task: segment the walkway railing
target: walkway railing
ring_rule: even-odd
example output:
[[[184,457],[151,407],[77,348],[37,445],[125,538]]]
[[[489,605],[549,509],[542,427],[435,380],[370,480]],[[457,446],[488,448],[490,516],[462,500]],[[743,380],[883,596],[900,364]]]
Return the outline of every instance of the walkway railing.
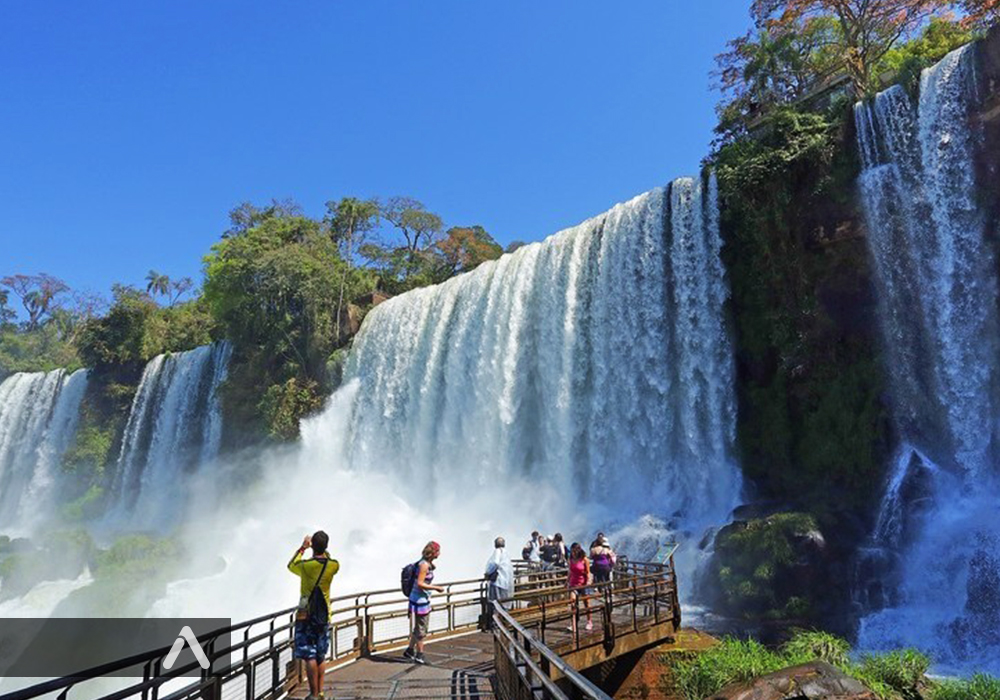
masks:
[[[484,579],[473,579],[444,584],[444,591],[434,595],[427,642],[493,627],[498,692],[504,700],[566,700],[567,694],[558,683],[571,685],[570,695],[602,700],[608,697],[562,658],[568,653],[602,645],[611,649],[616,638],[669,622],[676,628],[681,622],[672,557],[665,565],[620,561],[613,581],[575,590],[565,588],[566,569],[543,571],[515,561],[515,596],[490,609]],[[171,648],[164,647],[83,671],[77,675],[50,680],[4,696],[4,700],[22,700],[50,696],[63,700],[83,698],[163,700],[276,700],[303,681],[300,665],[293,660],[295,608],[288,608],[197,637],[212,665],[204,671],[194,663],[166,670],[162,664]],[[408,603],[395,588],[331,598],[331,639],[328,670],[406,644],[409,633]],[[581,627],[589,605],[591,614],[599,619],[598,631],[590,634]],[[134,678],[109,678],[130,669],[135,670]],[[571,636],[564,629],[575,620],[579,623]],[[108,691],[109,683],[118,683],[118,688]]]
[[[609,655],[619,639],[662,630],[663,625],[676,632],[682,623],[673,558],[674,546],[663,563],[619,561],[612,581],[571,589],[565,588],[565,571],[550,577],[540,576],[533,588],[520,588],[512,598],[495,603],[494,620],[495,665],[498,696],[505,700],[566,700],[567,696],[605,700],[609,697],[571,666],[566,657],[602,649]],[[558,685],[559,678],[571,686],[573,692],[567,693]],[[593,618],[597,623],[591,631],[587,629],[586,622]]]

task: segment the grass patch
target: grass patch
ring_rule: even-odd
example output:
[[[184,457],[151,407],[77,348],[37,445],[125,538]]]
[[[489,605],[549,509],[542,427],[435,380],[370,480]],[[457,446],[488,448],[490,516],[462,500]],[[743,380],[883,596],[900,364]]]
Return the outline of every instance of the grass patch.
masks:
[[[857,664],[850,660],[850,645],[841,638],[820,631],[801,631],[794,634],[791,640],[777,650],[770,649],[756,641],[724,638],[719,645],[694,657],[673,660],[671,669],[675,688],[688,700],[701,700],[734,683],[746,683],[758,677],[786,668],[820,660],[827,662],[866,685],[882,700],[920,700],[919,690],[928,686],[924,675],[931,664],[927,656],[915,650],[908,649],[882,654],[865,655]],[[931,700],[950,700],[961,697],[979,700],[979,696],[963,695],[933,695]],[[996,685],[980,680],[985,692],[1000,692],[1000,682],[993,681]],[[982,698],[1000,700],[1000,695],[983,694]],[[962,685],[957,693],[969,686]]]
[[[930,694],[930,700],[1000,700],[1000,679],[981,674],[977,674],[967,680],[954,680],[941,682],[935,685]]]

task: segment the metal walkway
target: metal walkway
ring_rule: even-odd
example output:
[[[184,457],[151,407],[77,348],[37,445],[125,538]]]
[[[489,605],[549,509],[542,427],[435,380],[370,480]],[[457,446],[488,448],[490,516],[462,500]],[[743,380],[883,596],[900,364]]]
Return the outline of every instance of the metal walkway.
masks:
[[[418,700],[436,698],[483,700],[566,700],[579,697],[606,700],[609,696],[583,674],[626,654],[671,640],[681,623],[672,550],[663,563],[619,561],[612,581],[576,591],[565,588],[566,570],[540,571],[515,562],[515,595],[500,605],[487,603],[485,581],[471,580],[446,584],[444,593],[435,594],[425,652],[428,665],[417,665],[402,658],[409,632],[406,600],[394,589],[331,598],[331,643],[324,689],[327,699]],[[294,607],[198,637],[213,665],[203,672],[194,663],[167,671],[162,666],[168,647],[114,662],[73,677],[55,679],[10,694],[2,700],[24,700],[41,697],[117,700],[275,700],[307,696],[302,666],[292,658]],[[126,668],[142,680],[127,681],[119,691],[100,694],[92,680],[121,673]],[[194,670],[201,678],[183,678]]]

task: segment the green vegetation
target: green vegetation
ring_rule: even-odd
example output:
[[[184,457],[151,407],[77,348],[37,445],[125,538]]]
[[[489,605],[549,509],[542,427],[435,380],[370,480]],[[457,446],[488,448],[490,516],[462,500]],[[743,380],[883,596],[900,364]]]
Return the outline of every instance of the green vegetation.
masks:
[[[181,574],[191,574],[183,568],[184,552],[176,540],[145,535],[129,535],[118,538],[108,549],[95,552],[91,562],[92,583],[71,593],[57,608],[56,615],[81,615],[85,611],[88,616],[141,617],[148,613],[149,607],[166,593],[166,582]]]
[[[923,69],[935,63],[953,50],[975,39],[975,33],[963,25],[942,17],[933,17],[919,36],[888,51],[879,66],[880,76],[893,76],[894,81],[903,85],[911,94],[916,95],[919,85],[920,74]]]
[[[701,700],[734,683],[746,683],[756,678],[782,669],[818,660],[827,662],[866,685],[882,700],[917,700],[921,689],[927,685],[925,675],[930,663],[927,657],[911,649],[877,655],[865,655],[858,664],[850,661],[848,642],[823,632],[799,632],[787,643],[777,650],[770,649],[756,641],[725,638],[721,644],[693,657],[676,659],[671,670],[676,688],[689,700]]]
[[[228,424],[241,426],[246,438],[296,439],[300,418],[319,408],[335,383],[339,352],[355,331],[366,309],[355,306],[352,302],[377,290],[393,293],[443,281],[503,252],[482,227],[452,227],[441,237],[442,220],[414,199],[398,197],[384,202],[347,198],[327,203],[327,215],[321,222],[304,216],[291,204],[276,204],[264,209],[245,204],[231,214],[233,226],[205,259],[204,302],[211,317],[221,325],[221,334],[234,343],[235,351],[223,395]]]
[[[905,649],[880,654],[865,654],[859,663],[843,669],[863,683],[883,700],[922,700],[921,688],[926,684],[925,675],[930,666],[930,659],[921,652],[911,649]]]
[[[74,338],[80,321],[93,311],[93,300],[84,296],[78,296],[67,302],[68,288],[61,280],[46,274],[34,275],[17,274],[0,278],[0,378],[6,373],[25,371],[50,371],[61,367],[70,370],[79,369],[80,363],[74,345]],[[12,296],[21,301],[22,310],[28,320],[21,324],[16,323],[17,315],[14,309]]]
[[[810,582],[800,573],[797,586],[790,583],[796,578],[790,575],[794,567],[815,569],[818,552],[809,547],[815,537],[822,543],[815,520],[811,516],[801,513],[779,513],[768,518],[734,523],[723,528],[716,538],[713,571],[722,594],[721,607],[731,614],[747,618],[808,619],[814,613]]]
[[[726,51],[717,56],[715,77],[723,98],[717,109],[719,120],[717,130],[723,143],[745,137],[756,129],[761,121],[776,111],[805,102],[823,101],[829,92],[838,93],[848,88],[853,97],[865,97],[885,87],[887,80],[902,82],[913,90],[921,68],[931,64],[956,47],[973,39],[972,20],[997,11],[970,7],[976,5],[996,4],[996,0],[969,0],[965,9],[973,15],[966,22],[956,18],[949,10],[960,3],[947,0],[754,0],[750,6],[755,29],[729,42]]]
[[[859,513],[871,503],[880,483],[888,438],[888,424],[880,398],[884,383],[878,360],[870,263],[865,245],[858,234],[860,216],[853,195],[858,168],[848,112],[840,103],[824,113],[802,113],[787,108],[775,112],[755,139],[739,139],[722,147],[714,157],[722,204],[723,257],[730,275],[736,339],[739,411],[738,434],[743,470],[763,488],[763,496],[777,498],[823,517],[839,505]]]
[[[5,600],[22,595],[41,582],[78,577],[83,571],[94,552],[94,545],[89,535],[84,530],[65,530],[51,532],[38,544],[24,540],[11,541],[9,537],[0,536],[0,600]]]
[[[111,302],[73,294],[63,282],[49,275],[11,275],[0,280],[0,378],[12,372],[87,367],[92,370],[78,433],[64,460],[66,467],[80,477],[75,501],[66,516],[76,519],[97,508],[120,442],[125,419],[145,364],[158,354],[185,351],[224,337],[235,345],[223,397],[231,443],[296,439],[299,419],[319,407],[336,382],[344,347],[356,332],[367,308],[354,303],[376,291],[392,294],[443,281],[502,254],[501,248],[481,226],[453,227],[444,232],[443,220],[412,197],[395,197],[384,201],[348,197],[328,202],[324,219],[309,219],[295,203],[274,201],[263,207],[244,202],[230,212],[230,226],[204,260],[204,285],[198,291],[190,278],[174,279],[153,269],[145,277],[145,288],[115,284]],[[12,304],[19,299],[26,320],[19,323]]]
[[[940,682],[931,690],[929,700],[1000,700],[1000,680],[980,673],[967,680],[952,680]]]

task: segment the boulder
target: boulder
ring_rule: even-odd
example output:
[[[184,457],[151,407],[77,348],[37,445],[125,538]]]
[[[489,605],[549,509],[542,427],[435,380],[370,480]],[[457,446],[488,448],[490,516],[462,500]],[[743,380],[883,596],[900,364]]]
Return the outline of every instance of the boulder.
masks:
[[[862,684],[831,665],[821,661],[817,661],[781,670],[758,678],[748,683],[731,685],[711,696],[712,700],[877,700],[877,696]]]
[[[806,513],[774,513],[761,519],[734,522],[722,528],[716,537],[713,557],[703,582],[720,594],[716,606],[725,614],[753,620],[766,619],[792,619],[807,622],[814,620],[823,601],[816,593],[825,590],[824,582],[831,580],[828,546],[813,517]]]

